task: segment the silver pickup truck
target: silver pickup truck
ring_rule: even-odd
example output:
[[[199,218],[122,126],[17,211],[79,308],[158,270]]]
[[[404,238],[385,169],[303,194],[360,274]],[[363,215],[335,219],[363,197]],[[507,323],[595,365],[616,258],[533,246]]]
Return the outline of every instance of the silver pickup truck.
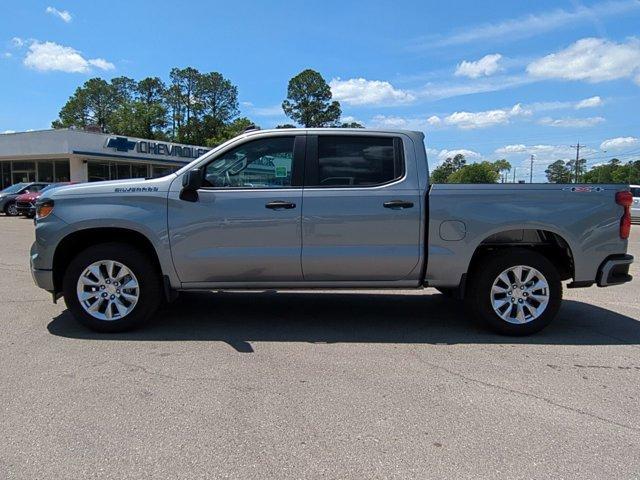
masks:
[[[626,254],[630,225],[631,194],[625,185],[508,184],[504,185],[431,185],[422,132],[354,129],[283,129],[247,132],[223,144],[175,173],[162,178],[103,182],[62,187],[44,195],[37,204],[36,239],[31,251],[31,269],[36,285],[52,293],[55,300],[63,296],[70,311],[83,324],[95,330],[112,332],[135,327],[152,318],[157,308],[182,290],[225,289],[414,289],[434,287],[446,295],[466,301],[479,318],[499,333],[524,336],[548,325],[560,308],[563,281],[570,281],[567,288],[616,285],[630,281],[629,266],[633,258]]]

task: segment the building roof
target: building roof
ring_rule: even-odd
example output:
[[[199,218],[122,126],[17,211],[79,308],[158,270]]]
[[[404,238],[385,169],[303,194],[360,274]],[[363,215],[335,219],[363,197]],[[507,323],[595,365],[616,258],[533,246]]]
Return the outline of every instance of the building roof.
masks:
[[[49,129],[45,130],[0,134],[0,158],[12,158],[24,156],[34,157],[40,155],[68,155],[72,154],[105,157],[118,157],[142,160],[179,162],[186,164],[209,150],[205,147],[131,137],[122,136],[71,129]]]

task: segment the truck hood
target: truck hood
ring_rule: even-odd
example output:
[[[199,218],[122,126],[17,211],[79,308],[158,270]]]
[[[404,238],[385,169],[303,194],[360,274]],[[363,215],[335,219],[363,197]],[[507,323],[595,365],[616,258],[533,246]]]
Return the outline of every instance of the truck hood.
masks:
[[[54,199],[72,196],[86,196],[99,194],[142,193],[146,193],[167,192],[172,181],[177,177],[174,173],[164,177],[153,179],[134,179],[118,180],[83,183],[64,186],[55,189],[46,197]]]

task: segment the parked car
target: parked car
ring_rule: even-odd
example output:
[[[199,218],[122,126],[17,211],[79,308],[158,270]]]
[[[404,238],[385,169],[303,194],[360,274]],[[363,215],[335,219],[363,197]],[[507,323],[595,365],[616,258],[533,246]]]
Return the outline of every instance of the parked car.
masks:
[[[548,326],[558,311],[562,297],[562,281],[570,281],[567,288],[620,285],[631,280],[628,270],[634,258],[627,253],[632,196],[627,185],[501,184],[481,185],[430,184],[424,136],[421,132],[355,129],[284,129],[247,132],[221,145],[175,173],[156,179],[138,179],[74,185],[46,193],[37,201],[36,238],[31,251],[31,271],[36,284],[64,301],[79,322],[97,331],[118,331],[135,327],[152,318],[162,301],[173,299],[179,290],[252,289],[436,288],[447,295],[467,301],[479,318],[501,334],[526,335]]]
[[[70,184],[70,182],[61,182],[57,183],[52,183],[37,191],[30,191],[17,196],[15,200],[15,203],[18,214],[32,218],[35,216],[35,204],[38,198],[44,193],[54,188]]]
[[[633,203],[631,207],[631,215],[632,221],[636,222],[640,222],[640,185],[631,185],[630,189],[633,196]]]
[[[33,193],[38,192],[48,185],[47,183],[35,182],[24,182],[15,184],[6,188],[0,192],[0,210],[9,216],[17,216],[19,213],[16,204],[17,197],[26,193]]]

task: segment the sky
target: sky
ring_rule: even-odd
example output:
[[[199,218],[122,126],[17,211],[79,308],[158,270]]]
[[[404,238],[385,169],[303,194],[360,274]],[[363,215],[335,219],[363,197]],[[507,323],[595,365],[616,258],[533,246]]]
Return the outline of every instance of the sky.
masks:
[[[218,71],[238,86],[241,113],[265,129],[289,122],[280,108],[290,78],[306,68],[317,69],[330,84],[334,98],[341,102],[344,121],[357,121],[368,127],[399,128],[424,131],[431,166],[460,151],[470,162],[506,158],[515,168],[516,178],[529,180],[530,156],[534,155],[533,181],[543,181],[545,167],[553,160],[573,158],[577,142],[584,146],[580,153],[592,167],[615,156],[623,161],[640,158],[640,0],[514,2],[442,1],[260,1],[226,2],[196,0],[185,2],[157,0],[153,2],[112,0],[108,2],[3,0],[0,8],[0,133],[48,128],[73,90],[92,77],[128,76],[137,79],[156,75],[167,81],[170,68],[192,66],[203,72]]]

